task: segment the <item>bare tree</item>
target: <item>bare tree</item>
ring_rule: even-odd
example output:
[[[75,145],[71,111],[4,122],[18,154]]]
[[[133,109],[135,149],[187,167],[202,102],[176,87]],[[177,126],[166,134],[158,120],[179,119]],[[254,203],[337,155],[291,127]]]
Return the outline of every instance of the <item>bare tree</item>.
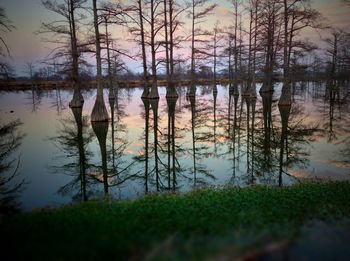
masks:
[[[2,34],[2,33],[6,33],[10,32],[15,29],[15,27],[12,22],[7,16],[4,8],[0,7],[0,29],[1,33],[0,38],[0,73],[4,78],[8,78],[9,74],[11,74],[12,69],[11,67],[5,59],[6,57],[10,57],[10,49],[7,44]]]
[[[219,22],[218,20],[215,24],[213,31],[213,36],[212,43],[213,55],[212,53],[213,59],[213,75],[214,85],[214,89],[217,93],[216,86],[217,77],[217,73],[218,57],[219,59],[221,55],[219,49],[220,48],[224,47],[223,46],[221,42],[223,39],[222,30],[223,29],[219,28]]]
[[[289,72],[290,63],[291,55],[294,49],[298,47],[298,42],[294,41],[295,38],[301,30],[307,27],[322,28],[323,26],[320,22],[321,16],[319,12],[311,8],[309,4],[309,0],[284,0],[283,5],[284,13],[283,11],[284,32],[283,55],[283,64],[284,78],[288,79],[290,77]]]
[[[147,59],[146,46],[146,26],[145,22],[147,23],[145,16],[146,16],[147,7],[144,0],[137,0],[129,6],[130,11],[131,9],[130,15],[128,21],[128,27],[129,31],[133,37],[132,41],[135,41],[140,46],[143,72],[143,76],[142,78],[144,86],[143,92],[141,96],[143,98],[149,98],[149,86],[148,82],[149,78],[148,73]]]
[[[238,27],[238,7],[239,3],[238,0],[232,0],[232,2],[234,10],[234,17],[235,21],[234,26],[234,61],[235,75],[235,79],[236,79],[238,72],[238,54],[237,43],[238,33],[237,35]]]
[[[157,65],[156,54],[160,46],[159,42],[157,42],[156,38],[158,34],[163,27],[163,23],[159,24],[158,18],[161,14],[159,11],[159,7],[162,1],[158,0],[150,0],[150,16],[148,22],[150,26],[150,37],[151,59],[152,81],[152,85],[151,92],[149,98],[154,99],[159,99],[159,95],[157,85]]]
[[[104,34],[101,34],[101,50],[105,51],[106,57],[101,56],[102,62],[106,60],[107,67],[107,71],[109,83],[109,99],[114,99],[114,87],[118,87],[117,75],[116,71],[119,70],[127,70],[127,69],[124,63],[120,58],[121,56],[125,56],[131,59],[135,59],[129,55],[128,51],[122,49],[118,47],[117,39],[112,38],[110,26],[117,26],[116,30],[123,26],[127,26],[127,20],[130,16],[126,13],[135,9],[125,6],[118,2],[114,3],[106,2],[99,8],[100,13],[99,18],[99,25],[103,24],[104,28]],[[114,64],[112,63],[114,58]],[[119,61],[116,63],[117,59]]]
[[[275,57],[277,48],[277,44],[279,37],[278,32],[279,34],[279,27],[281,26],[280,17],[280,13],[282,6],[277,0],[268,0],[263,2],[262,9],[262,21],[261,21],[263,33],[265,41],[264,40],[265,52],[265,64],[264,68],[265,78],[265,82],[259,92],[268,92],[273,90],[272,80],[275,63]]]
[[[283,24],[284,30],[283,53],[283,65],[284,83],[281,96],[279,101],[279,105],[290,105],[291,101],[289,93],[290,93],[290,85],[289,83],[291,75],[290,74],[290,70],[291,56],[294,50],[298,48],[309,49],[311,46],[300,40],[296,41],[294,39],[298,34],[298,32],[305,28],[310,26],[318,28],[322,27],[321,23],[319,22],[320,18],[320,14],[315,10],[308,5],[309,1],[307,0],[295,0],[291,1],[285,0],[283,2]]]
[[[330,67],[330,76],[334,78],[336,76],[338,69],[338,55],[341,39],[345,33],[341,30],[337,29],[332,29],[331,33],[331,37],[326,38],[325,41],[328,44],[327,53],[331,58]]]
[[[128,30],[136,37],[136,42],[140,43],[141,47],[143,64],[143,77],[146,82],[148,81],[147,62],[146,46],[149,46],[151,54],[150,53],[151,61],[151,75],[152,83],[151,92],[148,94],[148,88],[147,83],[145,83],[144,90],[142,97],[146,97],[148,95],[148,97],[154,99],[158,99],[159,97],[157,86],[157,69],[159,62],[157,59],[157,54],[160,48],[164,42],[163,37],[161,41],[159,38],[160,33],[164,26],[164,24],[161,18],[164,12],[160,7],[163,2],[162,0],[145,0],[143,1],[139,0],[130,7],[138,17],[129,16],[131,25]]]
[[[204,22],[208,15],[212,13],[212,11],[216,8],[217,4],[212,4],[208,5],[210,0],[192,0],[190,9],[188,13],[191,18],[191,83],[191,88],[188,94],[190,96],[195,96],[195,89],[194,85],[195,77],[195,68],[196,54],[200,53],[197,48],[196,43],[200,41],[198,37],[209,34],[203,31],[198,25]]]
[[[167,59],[166,60],[167,65],[166,66],[168,73],[167,82],[168,80],[168,87],[166,97],[169,98],[177,98],[178,95],[175,89],[174,82],[174,67],[176,62],[174,56],[174,49],[178,47],[183,40],[180,36],[176,35],[176,31],[179,29],[182,24],[180,21],[180,15],[189,7],[186,5],[181,7],[173,0],[168,0],[168,8],[164,8],[164,12],[168,11],[168,16],[164,16],[167,18],[165,24],[165,35],[170,35],[165,37],[166,45],[166,50],[168,54],[166,54]],[[166,3],[166,1],[163,2]]]
[[[70,107],[82,107],[84,100],[80,92],[79,75],[79,62],[80,54],[77,36],[77,21],[82,18],[76,18],[78,9],[82,8],[86,0],[65,0],[62,4],[54,0],[43,0],[42,5],[48,10],[59,15],[64,19],[55,21],[42,23],[41,28],[37,33],[50,34],[55,37],[46,40],[47,42],[55,44],[59,46],[52,51],[50,57],[55,60],[60,59],[69,59],[69,68],[70,76],[73,82],[74,90],[73,97],[70,103]]]
[[[12,21],[8,19],[7,14],[6,16],[5,9],[1,7],[0,8],[0,28],[2,32],[11,32],[14,28],[15,30],[15,26],[14,26]],[[0,54],[1,56],[10,55],[10,50],[5,40],[1,34],[0,36],[0,43],[1,41],[0,50]]]
[[[149,95],[148,83],[147,66],[147,59],[145,47],[145,41],[144,22],[143,24],[144,20],[142,10],[141,0],[137,0],[138,6],[137,10],[139,15],[139,24],[141,40],[142,59],[143,63],[143,79],[145,83],[144,84],[144,91],[142,95],[142,97],[148,97]]]

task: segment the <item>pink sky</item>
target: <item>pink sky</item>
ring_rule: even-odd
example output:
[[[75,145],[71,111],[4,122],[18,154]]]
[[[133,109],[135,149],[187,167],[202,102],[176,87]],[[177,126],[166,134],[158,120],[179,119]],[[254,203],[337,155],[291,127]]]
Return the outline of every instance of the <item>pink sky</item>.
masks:
[[[26,62],[32,61],[36,62],[42,60],[50,52],[51,46],[41,41],[42,36],[32,33],[39,29],[41,22],[53,20],[54,15],[46,11],[40,4],[41,0],[3,0],[1,6],[5,8],[7,15],[14,23],[17,28],[14,32],[6,34],[5,38],[11,49],[12,57],[11,63],[14,65],[17,75],[27,75],[25,67]],[[338,27],[345,29],[349,28],[350,24],[350,7],[340,0],[331,1],[323,0],[313,0],[311,2],[313,7],[321,12],[324,16],[326,21],[332,25]],[[231,6],[229,1],[222,1],[216,0],[215,2],[219,5],[213,16],[211,16],[203,26],[209,30],[213,28],[215,22],[219,20],[221,26],[226,26],[230,24],[233,18],[229,15]],[[320,42],[319,34],[313,30],[307,29],[303,36],[307,37],[311,40],[319,44]],[[126,60],[128,65],[133,71],[141,71],[141,63],[137,61]],[[127,38],[126,30],[118,29],[114,29],[113,36],[124,39]],[[132,43],[120,42],[120,46],[131,49],[137,49]],[[189,54],[189,43],[184,45],[184,49],[180,52],[185,56]],[[183,34],[189,33],[189,27],[184,27]],[[322,37],[326,36],[327,32],[322,32]],[[91,0],[86,3],[91,5]],[[243,20],[244,24],[247,21]],[[93,58],[90,59],[93,63]]]

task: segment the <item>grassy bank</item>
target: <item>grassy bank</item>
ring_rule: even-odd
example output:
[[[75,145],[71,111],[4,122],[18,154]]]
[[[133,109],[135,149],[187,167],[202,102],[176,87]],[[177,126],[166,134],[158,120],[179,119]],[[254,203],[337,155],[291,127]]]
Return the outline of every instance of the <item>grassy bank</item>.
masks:
[[[350,216],[350,182],[333,182],[331,183],[307,183],[285,188],[268,187],[230,188],[217,190],[209,189],[192,192],[184,195],[151,195],[135,201],[111,202],[90,202],[49,210],[39,210],[15,216],[3,221],[0,225],[0,233],[5,241],[4,249],[13,257],[10,249],[17,249],[16,255],[23,258],[58,259],[85,258],[89,259],[122,258],[135,258],[160,256],[164,258],[201,258],[210,254],[220,255],[224,253],[239,254],[252,247],[256,248],[276,239],[288,239],[296,235],[302,224],[313,219],[332,219]]]

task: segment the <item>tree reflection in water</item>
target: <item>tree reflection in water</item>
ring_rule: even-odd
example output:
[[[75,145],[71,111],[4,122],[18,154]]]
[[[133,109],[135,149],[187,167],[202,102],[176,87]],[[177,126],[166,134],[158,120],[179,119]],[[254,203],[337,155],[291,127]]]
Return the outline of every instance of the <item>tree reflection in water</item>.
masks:
[[[231,161],[232,159],[232,174],[231,178],[229,182],[230,184],[234,184],[235,183],[236,175],[236,164],[239,158],[236,154],[236,150],[237,146],[236,147],[237,139],[237,128],[238,130],[237,121],[237,112],[239,95],[238,86],[236,83],[231,86],[230,86],[229,90],[228,121],[227,137],[226,137],[229,142],[229,148],[227,153],[232,156]],[[232,98],[233,100],[233,116],[231,116],[232,114]],[[232,127],[231,126],[231,122],[233,122]],[[232,119],[230,118],[233,117]]]
[[[82,116],[82,110],[73,108],[70,117],[67,110],[58,115],[54,109],[52,114],[57,118],[66,117],[61,123],[57,137],[53,138],[63,151],[64,159],[56,161],[58,171],[73,176],[59,191],[63,196],[71,196],[75,202],[106,195],[116,198],[127,198],[150,192],[175,191],[186,191],[203,186],[210,186],[263,184],[284,185],[297,182],[293,176],[312,176],[312,169],[319,167],[311,154],[317,152],[313,147],[332,145],[332,153],[340,156],[335,159],[324,155],[322,164],[337,170],[349,166],[349,151],[350,115],[348,82],[330,81],[326,83],[290,82],[290,89],[277,82],[274,87],[265,87],[276,91],[260,93],[257,98],[255,90],[262,85],[252,83],[249,90],[243,82],[233,83],[228,87],[218,85],[216,89],[211,86],[197,86],[197,93],[186,97],[185,88],[177,87],[179,98],[164,97],[162,92],[159,100],[145,97],[138,101],[132,94],[139,90],[115,89],[109,103],[112,118],[107,125],[89,127],[88,118]],[[59,101],[59,93],[55,90],[43,97],[42,105],[53,105],[52,100]],[[142,122],[135,121],[134,107],[137,102],[142,110],[141,116]],[[62,101],[54,105],[58,106],[66,100],[66,94],[62,91]],[[132,140],[133,134],[142,135],[141,140]],[[243,89],[245,95],[239,95]],[[135,151],[139,151],[140,155],[135,155]]]
[[[282,124],[281,130],[280,147],[279,172],[279,176],[278,183],[280,187],[282,184],[283,162],[284,152],[285,146],[286,144],[286,151],[288,155],[288,132],[287,134],[288,128],[288,122],[291,109],[291,106],[290,101],[291,103],[290,87],[285,87],[285,85],[289,85],[289,83],[284,83],[283,87],[282,88],[282,92],[278,106],[281,118],[281,126]],[[283,91],[286,90],[288,91]]]
[[[109,188],[108,179],[107,158],[107,151],[106,142],[108,130],[108,122],[92,122],[91,124],[94,132],[98,140],[99,145],[100,149],[101,160],[102,170],[102,179],[104,191],[104,196],[107,197]],[[100,176],[96,176],[96,181],[101,181],[101,180]]]
[[[73,177],[69,183],[61,187],[58,192],[63,195],[71,195],[74,202],[75,201],[86,201],[93,194],[91,186],[93,182],[90,173],[93,165],[90,163],[93,153],[88,150],[88,145],[93,141],[93,134],[89,128],[87,117],[82,115],[82,107],[76,107],[71,109],[73,115],[61,120],[61,125],[58,131],[58,136],[52,138],[52,141],[60,147],[64,153],[61,158],[70,158],[74,160],[59,166],[53,166],[52,168],[58,173],[62,172]]]
[[[114,97],[109,99],[110,108],[111,112],[111,134],[109,144],[111,144],[107,159],[111,166],[108,167],[108,187],[116,187],[120,189],[125,182],[137,178],[138,172],[131,174],[130,169],[135,162],[134,160],[129,160],[125,159],[125,152],[127,148],[128,142],[126,138],[127,131],[127,127],[123,120],[127,115],[124,108],[124,104],[120,104],[120,93],[119,88],[114,88]]]
[[[114,187],[118,189],[127,181],[137,178],[138,172],[134,173],[130,173],[130,168],[135,162],[134,160],[128,161],[125,158],[125,152],[128,142],[124,136],[126,132],[126,127],[123,123],[123,118],[126,114],[123,107],[119,102],[119,88],[114,89],[115,96],[109,100],[109,103],[111,111],[111,118],[110,122],[111,126],[111,135],[109,140],[108,136],[109,122],[92,122],[91,124],[95,134],[97,137],[100,149],[101,166],[96,166],[99,174],[94,177],[95,182],[103,184],[104,197],[110,197],[110,188]],[[110,151],[108,148],[110,143]],[[114,198],[117,195],[113,194]]]
[[[172,97],[174,98],[169,97],[168,99],[167,97],[168,115],[168,123],[167,148],[168,160],[167,164],[168,180],[168,190],[172,190],[175,191],[177,186],[176,177],[176,170],[180,170],[177,167],[176,154],[175,135],[176,137],[175,130],[176,130],[175,123],[175,117],[176,103],[178,98],[176,97]]]
[[[256,86],[252,84],[251,89],[239,98],[238,86],[231,85],[229,89],[227,120],[225,120],[225,135],[224,139],[227,143],[227,152],[223,155],[232,162],[232,175],[226,184],[233,185],[246,185],[254,183],[273,184],[283,185],[283,176],[287,176],[286,183],[295,182],[295,178],[290,175],[288,171],[288,167],[299,168],[307,167],[309,160],[309,144],[318,130],[318,125],[305,121],[307,116],[304,109],[297,104],[279,106],[280,114],[278,117],[276,107],[276,100],[272,92],[261,92],[261,102],[258,102],[255,90]],[[286,90],[279,99],[285,101],[287,100],[292,101],[291,93],[288,88],[283,88]],[[277,120],[279,116],[281,117],[281,121]],[[247,90],[243,86],[241,90]]]
[[[312,89],[312,94],[315,101],[318,105],[318,109],[322,116],[321,125],[322,132],[320,132],[320,138],[324,137],[329,144],[344,145],[337,154],[339,155],[338,159],[330,161],[329,163],[341,168],[350,169],[350,155],[349,151],[350,137],[350,82],[331,79],[326,82],[327,83],[322,82],[318,84],[319,90]],[[323,94],[319,92],[323,92]]]
[[[149,98],[143,94],[141,99],[142,99],[143,104],[144,108],[144,112],[142,116],[144,119],[145,124],[144,131],[144,137],[140,138],[145,141],[144,142],[144,147],[142,150],[141,155],[137,156],[134,157],[134,160],[138,162],[144,162],[144,178],[143,176],[144,182],[144,189],[145,193],[149,192],[148,180],[149,176],[149,121],[150,105]]]
[[[17,198],[22,189],[23,189],[24,181],[25,180],[17,181],[16,176],[18,175],[18,171],[20,164],[20,155],[14,156],[13,155],[20,146],[24,137],[24,134],[21,134],[18,129],[22,125],[22,121],[16,120],[0,126],[0,214],[8,214],[17,211],[20,207],[20,203],[17,202]]]
[[[188,95],[189,105],[185,106],[190,110],[191,114],[191,119],[190,123],[192,148],[190,150],[193,163],[192,165],[193,167],[189,170],[192,175],[193,179],[193,187],[202,186],[206,185],[210,180],[214,180],[215,178],[209,170],[208,170],[206,165],[201,162],[204,158],[207,158],[210,154],[209,150],[209,146],[205,143],[212,138],[212,133],[205,126],[208,120],[208,116],[210,108],[206,101],[198,100],[195,95]]]

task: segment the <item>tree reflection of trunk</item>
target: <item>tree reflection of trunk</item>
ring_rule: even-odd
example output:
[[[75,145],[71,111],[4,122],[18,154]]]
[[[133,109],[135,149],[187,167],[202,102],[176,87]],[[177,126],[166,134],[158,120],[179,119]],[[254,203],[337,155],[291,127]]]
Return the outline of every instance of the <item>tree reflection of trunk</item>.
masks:
[[[175,113],[177,98],[167,98],[168,112],[168,187],[170,190],[171,186],[171,179],[172,179],[172,190],[175,191],[176,187],[176,160],[175,139]],[[172,178],[171,178],[171,174],[172,174]]]
[[[251,99],[251,109],[252,109],[251,113],[252,117],[251,126],[251,165],[252,181],[254,181],[254,175],[255,157],[255,143],[254,139],[255,123],[255,118],[256,100],[257,100],[253,92]],[[254,83],[254,87],[255,89],[255,85]]]
[[[35,93],[33,85],[32,87],[32,91],[31,89],[32,97],[32,112],[36,112],[36,108]]]
[[[196,187],[197,178],[196,158],[196,147],[195,128],[196,108],[195,110],[196,103],[196,99],[194,95],[189,97],[191,109],[191,127],[192,139],[193,165],[194,183],[194,187]]]
[[[115,114],[114,112],[115,102],[115,98],[113,94],[111,98],[111,92],[110,90],[109,97],[109,101],[111,113],[111,147],[112,161],[113,171],[116,172],[117,170],[115,164],[115,141],[114,124],[115,124],[114,119]]]
[[[11,214],[20,210],[20,204],[17,200],[17,198],[24,188],[25,180],[19,182],[15,180],[18,178],[17,172],[20,167],[20,157],[12,154],[21,146],[24,135],[20,133],[18,129],[23,123],[19,120],[15,120],[4,124],[0,122],[0,213],[2,218],[7,214]]]
[[[108,177],[107,162],[107,158],[106,141],[108,130],[108,122],[92,122],[91,124],[94,132],[97,137],[99,143],[101,155],[102,165],[103,180],[104,188],[104,193],[106,197],[108,194]]]
[[[116,99],[116,93],[115,95],[116,89],[119,89],[117,85],[117,88],[115,89],[112,83],[112,79],[110,84],[108,97],[109,101]]]
[[[32,112],[36,112],[38,108],[38,105],[40,102],[38,94],[38,88],[36,84],[32,84],[31,87],[31,92],[32,108]]]
[[[250,156],[251,158],[250,149],[250,129],[250,101],[250,96],[246,96],[245,99],[247,110],[247,175],[250,175],[250,179],[249,183],[252,184],[253,182],[253,173],[251,173]]]
[[[233,178],[235,178],[236,172],[236,159],[237,161],[236,154],[236,139],[237,121],[237,110],[239,95],[238,89],[236,84],[236,87],[233,92],[232,94],[234,98],[234,108],[233,127],[233,133],[231,139],[232,143],[233,157]]]
[[[282,186],[282,182],[283,164],[284,166],[283,159],[284,153],[286,153],[286,160],[287,162],[288,154],[288,142],[287,144],[288,138],[288,122],[291,109],[291,96],[290,83],[286,81],[283,84],[281,96],[279,100],[278,106],[281,118],[281,124],[282,128],[281,132],[280,147],[279,169],[279,186]],[[284,148],[286,144],[286,151],[284,151]]]
[[[241,139],[241,126],[242,122],[243,106],[245,98],[245,95],[244,97],[242,92],[241,94],[241,99],[240,108],[238,124],[237,129],[238,127],[238,134],[237,141],[238,145],[237,158],[238,162],[240,159],[240,155]]]
[[[287,143],[288,135],[287,137],[288,122],[291,109],[291,100],[290,83],[286,82],[285,82],[282,88],[282,91],[278,106],[281,118],[281,125],[282,127],[280,143],[280,148],[279,169],[279,186],[282,186],[282,178],[283,168],[284,162],[283,164],[284,148],[285,144],[286,146],[286,154],[288,155],[287,147]]]
[[[147,98],[149,97],[143,97],[141,98],[144,105],[145,113],[145,171],[144,176],[145,182],[144,180],[145,193],[148,193],[148,181],[149,155],[148,157],[149,149],[149,116],[150,104],[150,100]]]
[[[331,142],[336,139],[336,135],[333,128],[334,115],[334,111],[336,102],[336,97],[338,97],[338,105],[339,103],[339,88],[336,80],[332,80],[327,83],[326,94],[327,99],[328,97],[329,103],[329,109],[328,113],[329,121],[329,129],[328,142]]]
[[[228,125],[227,129],[228,137],[230,137],[231,131],[231,119],[232,103],[232,96],[233,96],[229,88],[229,95],[228,108],[227,123],[227,127]]]
[[[75,121],[77,125],[77,142],[79,154],[79,167],[80,173],[81,195],[81,199],[84,201],[88,200],[87,199],[86,186],[86,158],[84,146],[83,132],[82,113],[82,107],[71,107],[72,112],[74,116]]]
[[[279,186],[282,186],[282,178],[283,168],[284,162],[283,164],[284,149],[285,143],[287,146],[288,132],[288,122],[291,109],[291,105],[278,105],[281,117],[281,122],[282,128],[280,144],[280,150],[279,169]],[[287,153],[287,149],[286,147],[286,151]]]
[[[218,92],[216,84],[215,83],[213,90],[213,96],[214,102],[213,100],[214,104],[213,105],[214,109],[213,107],[214,115],[214,126],[213,130],[214,146],[214,151],[215,155],[217,155],[217,151],[216,134],[216,129],[217,125],[216,127],[217,122],[216,115],[217,96]]]
[[[264,153],[264,163],[268,165],[265,166],[269,167],[271,162],[271,131],[272,125],[271,127],[272,121],[272,109],[271,111],[272,105],[272,92],[261,92],[260,94],[262,98],[263,110],[264,133],[264,139],[263,143]]]
[[[167,164],[168,182],[168,189],[169,191],[171,187],[170,183],[171,184],[171,165],[170,166],[171,158],[171,149],[170,151],[171,145],[171,118],[170,114],[168,98],[167,97],[168,111],[168,126],[167,131],[168,129],[167,138],[167,154],[168,160]]]
[[[187,96],[192,97],[194,97],[196,94],[196,90],[195,81],[193,80],[191,80],[190,88],[187,93]]]
[[[156,188],[158,192],[160,189],[159,171],[158,160],[159,160],[158,153],[158,111],[159,99],[151,99],[150,101],[152,110],[153,112],[153,121],[154,141],[154,149],[155,163],[156,183]]]
[[[61,96],[60,89],[57,84],[57,82],[55,85],[55,89],[56,99],[54,103],[54,107],[55,105],[57,112],[57,116],[58,114],[59,116],[62,111],[64,107],[63,103],[62,102]]]

